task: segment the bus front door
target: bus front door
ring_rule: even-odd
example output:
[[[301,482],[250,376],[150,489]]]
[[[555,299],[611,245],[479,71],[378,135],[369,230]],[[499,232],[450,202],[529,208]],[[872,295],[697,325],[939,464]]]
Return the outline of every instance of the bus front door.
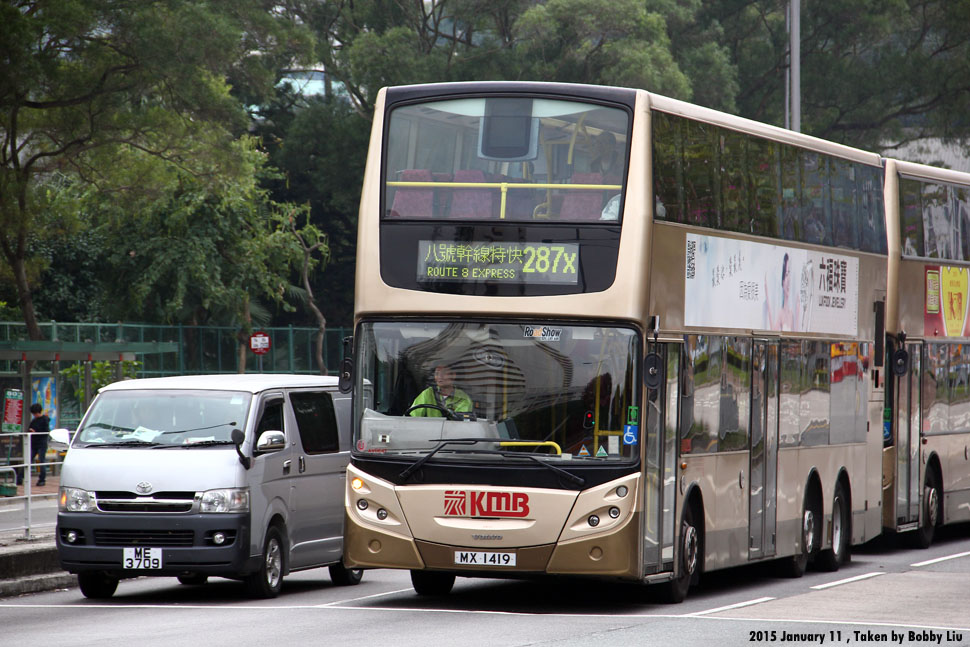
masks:
[[[895,475],[895,526],[898,531],[918,523],[919,519],[921,481],[919,456],[921,419],[920,402],[920,384],[922,349],[922,343],[907,343],[906,347],[909,359],[909,370],[902,375],[894,376],[896,382],[894,386],[896,420]]]
[[[676,499],[676,457],[678,430],[678,404],[688,389],[680,383],[682,343],[654,343],[648,345],[648,354],[655,354],[660,375],[656,378],[656,388],[645,387],[645,411],[643,417],[645,439],[642,456],[644,492],[642,548],[644,576],[673,568]]]
[[[777,495],[777,465],[779,392],[778,388],[779,366],[779,345],[777,341],[755,340],[753,344],[750,417],[749,518],[749,559],[761,559],[775,555]]]

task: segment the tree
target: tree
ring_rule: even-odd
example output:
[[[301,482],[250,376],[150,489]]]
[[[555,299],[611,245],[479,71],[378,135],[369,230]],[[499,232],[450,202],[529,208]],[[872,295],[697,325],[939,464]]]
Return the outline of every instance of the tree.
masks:
[[[230,95],[229,76],[255,88],[268,79],[256,44],[269,51],[275,42],[290,45],[281,12],[268,11],[259,0],[218,1],[172,0],[163,3],[114,0],[19,0],[0,5],[0,79],[0,251],[15,280],[18,301],[31,338],[40,338],[30,280],[28,239],[49,206],[47,187],[61,174],[130,204],[134,194],[149,194],[168,183],[172,173],[180,173],[206,183],[251,170],[235,140],[248,124],[242,105]],[[139,165],[129,168],[117,165],[118,156],[127,151],[140,151]],[[158,179],[159,161],[167,167]]]

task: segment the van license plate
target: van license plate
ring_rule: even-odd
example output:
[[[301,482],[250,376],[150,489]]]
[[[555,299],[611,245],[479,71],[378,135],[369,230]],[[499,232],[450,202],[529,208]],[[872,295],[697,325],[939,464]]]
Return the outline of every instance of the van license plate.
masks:
[[[510,567],[516,566],[516,554],[513,552],[487,552],[465,551],[455,551],[455,565],[470,565],[487,566]]]
[[[162,554],[162,548],[145,548],[141,547],[131,548],[123,548],[123,569],[129,569],[148,570],[161,569],[163,565]]]

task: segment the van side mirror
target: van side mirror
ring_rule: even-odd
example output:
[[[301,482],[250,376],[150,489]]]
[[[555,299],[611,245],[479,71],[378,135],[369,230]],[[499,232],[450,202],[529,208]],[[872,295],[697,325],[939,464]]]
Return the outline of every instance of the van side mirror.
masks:
[[[60,428],[49,431],[49,446],[53,449],[60,451],[66,451],[69,447],[71,440],[71,432],[67,429]]]
[[[273,430],[263,431],[257,440],[256,449],[257,453],[265,453],[278,451],[284,449],[286,445],[285,435],[281,431]]]
[[[245,440],[245,433],[239,429],[233,429],[231,433],[231,440],[234,444],[240,462],[247,471],[251,466],[251,458],[243,454],[241,450],[241,446]]]

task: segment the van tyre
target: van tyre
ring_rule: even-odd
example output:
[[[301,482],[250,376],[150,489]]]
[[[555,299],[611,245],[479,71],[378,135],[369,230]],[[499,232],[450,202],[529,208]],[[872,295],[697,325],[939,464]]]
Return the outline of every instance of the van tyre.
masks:
[[[110,577],[107,573],[100,571],[83,571],[78,574],[78,579],[80,590],[85,597],[92,599],[107,599],[112,597],[116,590],[118,585],[118,579]]]
[[[362,569],[351,569],[346,567],[343,562],[339,562],[329,566],[329,571],[331,579],[334,585],[341,586],[349,586],[359,584],[363,575]]]
[[[817,556],[815,562],[817,568],[822,571],[836,571],[845,563],[849,561],[851,546],[851,526],[849,501],[841,482],[836,485],[835,493],[833,497],[831,548],[821,551]]]
[[[277,526],[272,526],[268,529],[265,541],[260,566],[257,571],[247,576],[245,580],[249,592],[253,597],[267,599],[276,597],[281,589],[284,570],[284,546],[281,534]]]
[[[695,521],[693,507],[688,503],[684,508],[681,527],[679,572],[674,579],[662,585],[663,586],[662,597],[666,603],[680,603],[685,599],[691,585],[699,581],[700,564],[703,558],[702,541],[699,530]]]
[[[412,585],[416,593],[421,596],[443,596],[449,594],[453,587],[456,575],[431,571],[415,570],[410,570]]]

